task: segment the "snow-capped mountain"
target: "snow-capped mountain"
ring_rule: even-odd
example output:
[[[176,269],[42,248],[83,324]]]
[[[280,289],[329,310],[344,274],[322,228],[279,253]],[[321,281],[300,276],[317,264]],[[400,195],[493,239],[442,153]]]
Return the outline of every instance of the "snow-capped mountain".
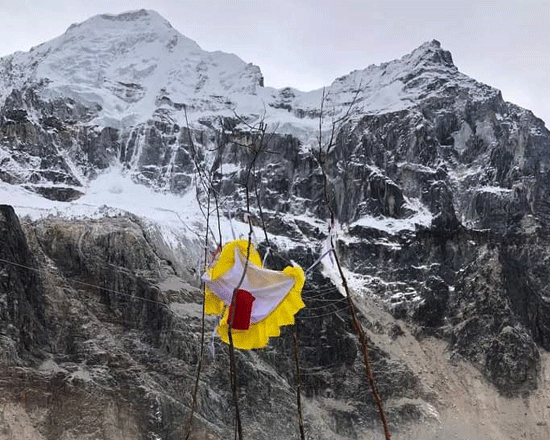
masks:
[[[550,347],[550,271],[550,132],[531,112],[504,101],[499,91],[462,74],[438,41],[429,41],[400,59],[349,73],[321,90],[305,91],[265,87],[260,69],[231,54],[204,51],[153,11],[142,10],[118,15],[101,15],[70,27],[65,34],[30,50],[0,58],[0,204],[0,210],[0,293],[0,363],[0,385],[9,396],[27,385],[32,400],[9,420],[27,420],[37,438],[181,438],[190,405],[200,328],[200,296],[197,289],[205,226],[205,181],[218,193],[221,222],[209,234],[222,241],[247,234],[245,187],[249,190],[256,243],[270,250],[266,261],[275,267],[290,259],[307,268],[324,252],[328,234],[324,184],[320,162],[328,174],[326,192],[338,219],[331,229],[372,344],[373,364],[396,438],[516,438],[528,429],[532,438],[548,439],[548,380],[544,375]],[[309,274],[304,295],[307,306],[298,316],[306,426],[313,439],[370,437],[377,418],[361,377],[363,365],[329,258]],[[239,354],[244,415],[254,439],[291,438],[296,431],[289,421],[294,413],[291,332],[286,332],[265,351]],[[224,359],[213,357],[207,367],[196,418],[197,438],[229,438],[233,434]],[[37,397],[59,392],[75,405],[50,407]],[[258,418],[258,402],[269,401],[271,409]],[[527,419],[525,426],[506,424],[519,414]],[[472,434],[471,427],[482,417],[487,423]],[[73,408],[87,421],[81,427],[74,418]]]
[[[223,100],[237,94],[254,94],[263,81],[259,68],[245,63],[234,55],[220,52],[210,53],[202,50],[196,43],[177,32],[168,22],[155,12],[142,10],[114,16],[108,15],[96,16],[80,24],[72,25],[62,36],[33,48],[27,53],[17,53],[2,59],[0,66],[2,101],[14,89],[36,85],[41,99],[71,98],[88,107],[98,107],[96,118],[91,123],[119,126],[139,122],[148,117],[164,102],[186,103],[190,107],[222,109],[225,105]]]
[[[499,91],[463,75],[453,64],[451,54],[441,48],[437,41],[428,42],[399,60],[353,72],[336,80],[323,90],[303,92],[289,88],[278,90],[264,86],[259,67],[244,62],[235,55],[203,51],[196,43],[182,35],[156,12],[143,10],[118,15],[101,15],[70,27],[65,34],[26,53],[19,53],[0,59],[0,91],[1,115],[6,127],[1,171],[4,181],[21,184],[50,198],[65,200],[78,198],[100,170],[119,165],[140,182],[145,182],[159,190],[181,193],[188,191],[194,172],[184,126],[203,131],[233,119],[234,129],[244,129],[261,121],[280,137],[289,134],[297,138],[304,151],[316,147],[321,108],[324,133],[330,132],[332,122],[351,111],[349,121],[356,123],[367,115],[381,115],[404,111],[417,115],[414,130],[422,128],[426,107],[438,121],[453,126],[441,129],[456,140],[455,150],[463,153],[475,135],[488,145],[495,142],[490,120],[475,122],[487,127],[478,129],[458,118],[447,122],[450,114],[467,114],[473,106],[495,103],[495,117],[503,117],[507,111]],[[30,124],[32,135],[16,128],[22,122]],[[415,150],[401,160],[415,164]],[[212,134],[203,146],[212,149]],[[18,154],[8,152],[17,144]],[[423,205],[411,200],[410,207]]]
[[[208,115],[231,115],[235,112],[244,115],[261,116],[269,122],[302,126],[304,117],[316,121],[322,98],[322,90],[303,92],[288,88],[278,90],[263,86],[263,77],[258,67],[244,62],[235,55],[221,52],[205,52],[198,44],[182,35],[154,11],[141,10],[118,15],[101,15],[69,27],[66,33],[25,53],[19,52],[0,59],[0,102],[5,101],[12,91],[33,87],[40,99],[51,102],[59,98],[71,99],[92,110],[93,116],[87,124],[117,128],[128,127],[147,120],[159,109],[169,112],[174,121],[182,125],[185,121],[182,110],[185,104],[193,119]],[[351,73],[334,81],[325,91],[325,109],[330,115],[344,111],[353,99],[360,113],[381,113],[406,109],[431,96],[439,96],[447,90],[460,87],[470,99],[481,99],[496,91],[461,74],[453,64],[450,53],[442,50],[436,40],[423,45],[401,59]]]

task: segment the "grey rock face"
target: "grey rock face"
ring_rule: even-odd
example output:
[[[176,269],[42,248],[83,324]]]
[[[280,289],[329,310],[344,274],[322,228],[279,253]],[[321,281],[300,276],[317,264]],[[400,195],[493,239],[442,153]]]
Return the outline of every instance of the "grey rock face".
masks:
[[[12,207],[5,205],[0,205],[0,240],[2,247],[0,254],[0,328],[0,343],[2,347],[1,364],[5,366],[30,363],[37,357],[41,358],[41,349],[47,344],[48,338],[46,331],[44,290],[36,271],[36,261],[32,253],[29,249],[18,219]],[[13,263],[8,265],[6,261]]]
[[[41,286],[41,294],[28,309],[24,324],[8,319],[26,330],[25,337],[4,331],[3,341],[13,347],[31,349],[40,354],[33,369],[16,357],[2,369],[2,378],[10,383],[6,391],[26,390],[26,412],[41,438],[53,439],[70,432],[76,437],[103,438],[126,430],[134,438],[180,438],[185,432],[200,341],[201,297],[197,288],[182,281],[174,271],[174,264],[160,257],[158,244],[134,217],[72,222],[55,219],[26,224],[30,249],[12,209],[3,207],[3,238],[28,254],[26,261],[36,259],[36,272],[22,267],[18,278],[27,286],[32,281]],[[377,416],[367,389],[363,386],[362,365],[357,343],[349,327],[349,316],[340,294],[334,289],[321,297],[310,293],[304,297],[308,307],[298,318],[300,357],[304,374],[302,382],[306,408],[306,424],[308,431],[317,438],[358,438],[377,424]],[[293,438],[296,434],[294,383],[291,328],[285,328],[283,334],[265,350],[236,353],[242,414],[248,436],[257,439],[271,438],[274,432],[281,438]],[[231,438],[233,425],[227,351],[216,339],[216,357],[207,352],[199,393],[195,438]],[[374,348],[372,355],[373,369],[389,372],[379,376],[379,386],[388,399],[409,398],[432,398],[421,388],[418,377],[402,363],[391,359],[382,349]],[[320,404],[324,399],[349,402],[354,410],[341,410]],[[407,415],[404,407],[396,405],[392,419],[394,424],[417,417]],[[322,427],[315,423],[313,405],[317,400],[326,418]],[[311,292],[327,285],[327,280],[317,275],[310,283]],[[30,337],[31,316],[41,333]],[[1,267],[4,274],[14,267],[4,261]],[[339,313],[318,317],[334,309]],[[8,254],[5,260],[13,261],[14,255]],[[214,324],[208,318],[207,328]],[[265,430],[266,420],[271,430]]]

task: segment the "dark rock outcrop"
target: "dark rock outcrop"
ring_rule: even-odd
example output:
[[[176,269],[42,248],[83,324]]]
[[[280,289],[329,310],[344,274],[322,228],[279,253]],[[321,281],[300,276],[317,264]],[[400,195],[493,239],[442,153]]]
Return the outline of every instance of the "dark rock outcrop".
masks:
[[[43,350],[48,343],[48,338],[45,314],[46,300],[43,286],[37,273],[38,268],[33,253],[29,250],[26,239],[16,214],[11,206],[0,205],[0,241],[2,245],[0,251],[0,343],[1,347],[0,364],[4,366],[21,365],[30,365],[43,356]]]

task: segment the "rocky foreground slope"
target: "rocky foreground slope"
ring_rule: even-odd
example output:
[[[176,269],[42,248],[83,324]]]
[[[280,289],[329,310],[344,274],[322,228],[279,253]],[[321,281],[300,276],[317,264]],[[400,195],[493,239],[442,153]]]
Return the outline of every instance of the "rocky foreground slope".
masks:
[[[244,232],[245,182],[250,187],[251,211],[261,249],[270,249],[267,265],[278,269],[289,259],[307,267],[323,252],[328,232],[319,158],[328,172],[329,194],[337,215],[336,240],[370,341],[373,367],[395,439],[547,439],[550,435],[549,319],[550,133],[535,115],[503,100],[500,92],[461,74],[437,41],[426,43],[402,59],[347,74],[322,91],[265,88],[260,70],[232,55],[205,52],[152,11],[139,11],[115,16],[99,16],[69,28],[65,34],[30,51],[0,58],[0,195],[13,206],[0,205],[0,386],[2,390],[0,439],[173,439],[184,438],[201,339],[201,295],[198,289],[205,223],[195,205],[206,197],[200,186],[205,176],[220,194],[223,239],[230,239],[229,228]],[[381,432],[345,304],[328,259],[309,276],[303,293],[307,307],[297,315],[305,425],[309,439],[381,438]],[[238,353],[239,396],[246,439],[298,438],[291,328],[287,329],[264,350]],[[227,439],[234,435],[227,348],[209,336],[215,321],[207,319],[205,366],[200,384],[194,438]],[[176,201],[169,210],[153,196],[132,196],[124,206],[95,206],[113,195],[125,196],[126,188],[114,181],[116,172]],[[157,211],[154,219],[138,210],[142,197]],[[258,145],[262,147],[251,174],[247,173]],[[169,227],[159,213],[181,222]],[[106,180],[104,195],[93,185]]]

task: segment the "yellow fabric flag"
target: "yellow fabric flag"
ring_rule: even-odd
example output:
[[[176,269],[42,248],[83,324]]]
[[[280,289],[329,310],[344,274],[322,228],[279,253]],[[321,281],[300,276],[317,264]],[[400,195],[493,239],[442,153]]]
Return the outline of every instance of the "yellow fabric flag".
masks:
[[[232,338],[235,347],[242,349],[262,348],[266,346],[270,337],[280,336],[280,326],[295,324],[294,315],[305,306],[300,295],[305,281],[304,271],[298,266],[290,266],[281,271],[276,271],[263,268],[260,256],[251,244],[246,240],[236,240],[226,244],[222,249],[216,261],[203,276],[206,285],[205,310],[207,314],[223,315],[217,330],[223,341],[228,343],[228,332],[229,322],[232,321]],[[245,262],[248,251],[248,264]],[[239,291],[235,290],[239,285]]]

